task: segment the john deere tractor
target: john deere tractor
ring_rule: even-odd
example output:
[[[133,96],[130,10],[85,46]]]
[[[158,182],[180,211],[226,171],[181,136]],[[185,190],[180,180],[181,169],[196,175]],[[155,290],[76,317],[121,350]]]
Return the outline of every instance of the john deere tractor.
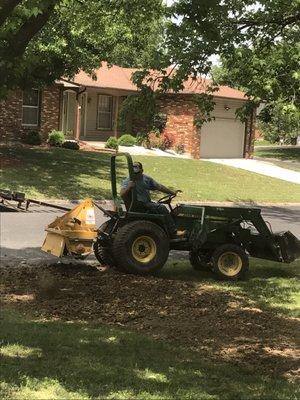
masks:
[[[130,155],[120,153],[111,157],[111,175],[112,193],[116,211],[109,211],[96,204],[109,219],[97,230],[97,236],[94,242],[94,253],[98,260],[102,264],[113,266],[124,272],[146,275],[159,271],[167,261],[170,250],[177,250],[189,252],[189,257],[192,267],[197,270],[210,269],[217,278],[231,280],[243,278],[249,269],[249,256],[286,263],[290,263],[300,256],[300,241],[290,232],[273,233],[261,215],[261,210],[257,208],[231,207],[216,207],[205,205],[179,204],[173,207],[172,201],[176,195],[168,195],[161,198],[158,202],[168,207],[178,229],[186,233],[182,236],[174,239],[170,234],[168,224],[164,215],[135,211],[136,196],[135,187],[131,192],[131,199],[122,205],[117,192],[116,165],[116,159],[122,157],[126,159],[130,180],[134,181],[133,163]]]

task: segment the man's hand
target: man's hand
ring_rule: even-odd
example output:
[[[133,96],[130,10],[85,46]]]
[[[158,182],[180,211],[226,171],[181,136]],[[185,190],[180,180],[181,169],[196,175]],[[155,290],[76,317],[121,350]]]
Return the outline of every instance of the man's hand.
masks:
[[[127,187],[127,189],[133,189],[131,188],[135,187],[135,182],[133,181],[129,181]]]

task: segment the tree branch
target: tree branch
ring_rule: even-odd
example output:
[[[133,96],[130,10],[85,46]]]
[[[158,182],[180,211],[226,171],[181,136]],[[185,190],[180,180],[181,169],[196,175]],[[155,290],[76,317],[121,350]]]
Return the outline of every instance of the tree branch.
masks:
[[[0,27],[10,15],[16,6],[22,2],[22,0],[1,0],[0,3]]]
[[[12,36],[9,40],[10,45],[12,54],[16,57],[22,55],[31,39],[38,33],[47,22],[52,14],[55,6],[60,0],[52,0],[42,13],[38,14],[37,16],[33,16],[28,19],[24,23],[20,28],[15,35]]]

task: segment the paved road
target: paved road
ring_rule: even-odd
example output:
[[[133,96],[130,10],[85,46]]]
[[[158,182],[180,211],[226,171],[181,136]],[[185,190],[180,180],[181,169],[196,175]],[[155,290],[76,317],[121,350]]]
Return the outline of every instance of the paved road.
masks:
[[[1,265],[12,265],[14,262],[18,263],[23,260],[33,263],[40,263],[42,259],[52,262],[58,259],[39,251],[45,236],[44,228],[58,216],[63,214],[60,212],[43,209],[38,209],[30,213],[0,212],[0,259]],[[272,206],[262,208],[264,218],[271,223],[274,231],[290,230],[300,239],[300,206],[294,206],[284,207]],[[96,214],[98,224],[105,220],[102,215]]]

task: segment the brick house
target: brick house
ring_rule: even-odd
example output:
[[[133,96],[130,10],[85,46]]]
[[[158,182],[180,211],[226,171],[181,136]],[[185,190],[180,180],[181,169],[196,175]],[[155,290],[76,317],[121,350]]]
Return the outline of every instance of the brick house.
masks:
[[[72,82],[62,79],[53,85],[41,91],[34,89],[25,92],[19,91],[13,92],[7,100],[0,102],[0,141],[17,140],[23,132],[29,129],[39,130],[44,137],[53,129],[62,130],[69,135],[81,140],[105,141],[110,136],[116,136],[120,134],[118,127],[118,115],[122,102],[126,97],[137,93],[137,88],[131,81],[131,76],[135,69],[123,68],[116,66],[109,68],[103,63],[102,67],[96,72],[96,81],[82,71],[76,75]],[[255,127],[253,115],[245,124],[235,118],[235,111],[247,100],[242,92],[222,85],[214,95],[215,107],[213,114],[216,119],[203,125],[200,130],[196,128],[194,121],[196,113],[196,107],[193,101],[193,95],[205,91],[205,82],[191,81],[185,83],[184,89],[179,93],[169,93],[161,96],[158,105],[161,112],[167,115],[166,129],[174,135],[176,143],[184,145],[186,151],[196,158],[239,158],[252,156]]]

